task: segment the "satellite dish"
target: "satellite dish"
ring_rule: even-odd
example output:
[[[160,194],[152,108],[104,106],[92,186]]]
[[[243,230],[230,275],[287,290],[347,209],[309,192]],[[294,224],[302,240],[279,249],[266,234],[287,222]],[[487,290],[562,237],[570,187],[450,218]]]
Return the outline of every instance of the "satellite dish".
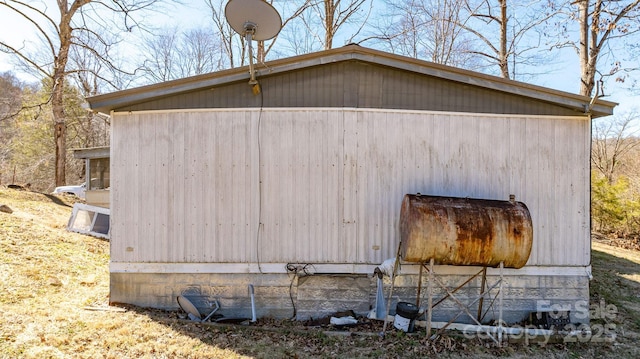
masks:
[[[182,309],[189,315],[190,319],[194,319],[201,320],[201,315],[197,308],[195,306],[190,300],[185,297],[180,295],[177,298],[178,303],[181,308]]]
[[[250,79],[249,83],[253,88],[254,94],[258,94],[260,91],[253,66],[253,62],[252,41],[262,41],[271,39],[279,33],[282,27],[282,21],[280,16],[276,9],[268,3],[262,0],[230,0],[225,7],[225,16],[232,29],[241,35],[245,37],[248,48],[249,63],[250,69]]]
[[[280,31],[282,26],[282,21],[280,16],[276,9],[268,3],[262,0],[230,0],[225,7],[225,15],[228,22],[234,31],[244,36],[249,32],[252,36],[252,40],[259,41],[269,40],[276,36]]]

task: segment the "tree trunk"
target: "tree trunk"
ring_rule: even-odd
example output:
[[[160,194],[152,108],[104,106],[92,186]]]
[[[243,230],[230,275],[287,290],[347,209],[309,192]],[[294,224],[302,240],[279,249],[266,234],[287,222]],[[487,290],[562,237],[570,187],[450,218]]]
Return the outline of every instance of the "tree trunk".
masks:
[[[65,173],[66,165],[66,122],[64,106],[64,72],[59,70],[62,66],[59,65],[54,71],[54,78],[52,86],[52,95],[51,102],[54,124],[55,156],[55,182],[56,186],[62,186],[66,184],[66,177]]]
[[[507,44],[508,32],[507,5],[507,0],[500,0],[501,13],[500,24],[501,25],[500,32],[500,42],[499,65],[501,72],[502,77],[508,79],[510,78],[508,63],[508,49]]]
[[[334,0],[324,0],[325,8],[325,51],[332,48],[334,32],[333,25],[334,19],[335,5]]]
[[[55,141],[56,145],[55,160],[55,180],[56,186],[62,186],[66,184],[66,177],[65,173],[66,163],[66,124],[63,120],[63,122],[56,122],[55,127]]]
[[[261,63],[265,61],[266,56],[265,47],[264,41],[258,41],[257,44],[257,55],[256,57],[257,63]]]
[[[52,108],[54,125],[55,153],[55,180],[56,186],[62,186],[66,184],[66,116],[64,106],[65,77],[69,51],[72,43],[72,34],[71,19],[74,13],[79,7],[88,2],[88,0],[81,0],[73,3],[71,9],[66,9],[66,2],[59,2],[59,9],[61,13],[61,18],[59,28],[60,48],[54,62],[51,104]]]
[[[594,87],[595,69],[595,61],[592,62],[590,56],[594,49],[590,49],[591,42],[597,40],[589,35],[594,33],[589,31],[589,0],[581,0],[578,2],[579,14],[579,25],[580,33],[579,54],[579,58],[581,73],[580,94],[586,96],[591,96]]]

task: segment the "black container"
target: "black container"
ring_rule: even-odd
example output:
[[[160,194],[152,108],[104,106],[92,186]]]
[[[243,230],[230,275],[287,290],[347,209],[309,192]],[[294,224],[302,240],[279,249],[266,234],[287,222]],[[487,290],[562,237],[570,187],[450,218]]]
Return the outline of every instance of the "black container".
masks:
[[[394,327],[403,331],[408,332],[413,332],[414,328],[414,321],[418,315],[419,309],[416,305],[406,302],[398,302],[396,309],[396,314],[394,322]]]
[[[411,303],[405,302],[398,302],[396,309],[396,314],[400,315],[405,318],[412,320],[413,320],[417,317],[419,312],[419,308],[415,305]]]
[[[570,324],[570,311],[561,311],[551,312],[545,311],[547,312],[531,312],[529,318],[529,322],[539,328],[547,329],[551,329],[562,330]]]

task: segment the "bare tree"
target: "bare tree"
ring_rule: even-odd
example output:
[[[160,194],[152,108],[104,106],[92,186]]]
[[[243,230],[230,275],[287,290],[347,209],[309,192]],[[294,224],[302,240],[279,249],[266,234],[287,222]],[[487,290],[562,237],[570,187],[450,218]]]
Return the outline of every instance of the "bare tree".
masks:
[[[391,0],[386,2],[386,16],[379,17],[380,24],[375,25],[374,34],[361,41],[361,43],[372,40],[382,40],[391,52],[415,58],[425,58],[427,55],[427,51],[424,45],[425,42],[430,42],[430,34],[424,32],[431,20],[428,14],[424,13],[423,1],[406,0],[397,2]]]
[[[144,42],[142,46],[143,52],[147,54],[143,68],[145,74],[151,82],[161,82],[170,80],[176,75],[172,73],[176,67],[174,63],[179,58],[179,54],[176,54],[177,50],[178,33],[176,28],[168,28]]]
[[[603,88],[605,80],[613,77],[616,81],[623,82],[630,71],[638,70],[638,66],[635,58],[631,63],[623,64],[623,54],[628,46],[627,41],[637,40],[636,34],[640,31],[640,0],[577,0],[570,2],[550,2],[551,6],[557,7],[560,15],[554,24],[558,30],[558,37],[552,45],[558,48],[568,47],[574,49],[579,58],[580,70],[580,88],[579,93],[586,96],[598,97],[603,95]]]
[[[193,29],[180,31],[174,26],[158,30],[144,41],[141,47],[144,57],[144,63],[141,68],[149,82],[161,82],[215,71],[221,69],[224,59],[218,37],[214,36],[212,32],[204,29]]]
[[[52,118],[51,103],[47,101],[51,92],[51,80],[43,80],[39,86],[15,82],[12,91],[18,98],[14,103],[15,109],[10,118],[0,122],[0,173],[5,179],[17,184],[30,184],[32,190],[50,192],[53,188],[51,177],[54,163],[55,143],[50,134],[54,126]],[[67,82],[65,89],[66,139],[67,145],[72,148],[90,147],[108,144],[108,121],[104,121],[107,116],[95,115],[84,107],[84,97],[78,87],[73,86]],[[85,174],[82,161],[73,161],[73,155],[68,151],[66,158],[66,178],[75,182]],[[3,93],[0,85],[0,95]],[[19,93],[14,92],[19,89]]]
[[[244,65],[245,57],[244,50],[245,52],[244,38],[235,33],[225,18],[225,4],[227,3],[222,0],[205,0],[211,12],[211,18],[220,41],[224,54],[226,54],[226,60],[223,66],[232,68]]]
[[[2,177],[10,171],[9,164],[11,160],[11,150],[16,134],[16,127],[14,118],[19,111],[22,101],[23,85],[19,79],[13,74],[9,72],[0,73],[0,143],[2,144],[0,147],[0,185],[4,179]]]
[[[218,41],[219,39],[213,36],[212,32],[202,29],[192,29],[182,33],[182,38],[179,44],[179,50],[182,55],[178,65],[180,69],[180,76],[183,77],[206,73],[218,70],[222,68],[222,57],[216,55],[221,53],[221,46]]]
[[[75,46],[70,49],[69,54],[70,68],[76,69],[69,78],[70,82],[74,83],[83,98],[100,94],[105,88],[116,89],[123,89],[130,85],[132,78],[129,74],[120,70],[126,66],[121,63],[122,59],[111,56],[111,66],[109,66],[95,56],[93,52],[97,51],[102,54],[107,54],[112,52],[113,45],[118,43],[117,39],[106,32],[102,37],[112,37],[110,41],[99,41],[95,38],[85,37],[82,42],[91,46]],[[67,116],[67,127],[71,128],[72,138],[66,140],[76,147],[86,147],[109,146],[110,120],[109,116],[88,110],[75,117]],[[66,166],[68,174],[70,166]]]
[[[313,4],[312,0],[301,0],[299,1],[285,2],[277,9],[283,20],[282,27],[283,29],[291,25],[290,24],[298,19],[302,19],[304,14]],[[276,36],[273,40],[269,42],[269,46],[265,48],[265,41],[258,41],[258,48],[257,61],[264,62],[268,53],[273,49],[279,36]],[[273,0],[269,1],[273,5],[281,5],[279,4],[275,4]]]
[[[7,0],[0,2],[0,11],[5,13],[1,16],[16,17],[32,28],[43,42],[45,48],[34,49],[22,44],[14,44],[8,41],[0,41],[0,50],[11,55],[23,65],[41,78],[50,80],[51,86],[50,97],[45,101],[51,104],[54,126],[55,152],[55,185],[64,185],[66,181],[65,173],[66,161],[66,116],[64,102],[66,78],[77,70],[70,67],[69,59],[70,51],[75,47],[84,47],[107,66],[114,67],[108,53],[101,53],[100,49],[95,49],[85,40],[90,39],[106,45],[109,40],[101,34],[119,28],[130,31],[141,25],[132,17],[137,12],[148,9],[161,0],[115,0],[111,1],[77,0],[73,1],[57,0],[57,9],[48,9],[46,3],[37,3],[18,0]],[[115,23],[109,21],[115,17],[119,21]]]
[[[440,0],[436,1],[414,0],[404,0],[402,1],[387,1],[384,16],[377,16],[380,23],[374,26],[373,33],[361,42],[370,41],[380,42],[392,52],[415,58],[427,59],[433,62],[453,66],[474,68],[476,63],[470,55],[472,49],[469,41],[465,41],[466,34],[463,33],[461,14],[463,3],[457,0]]]
[[[443,0],[431,3],[427,11],[433,21],[432,27],[434,41],[431,48],[431,61],[442,64],[461,65],[464,60],[465,54],[470,52],[466,42],[460,41],[463,36],[461,35],[462,27],[458,25],[460,22],[460,5],[458,1]],[[461,60],[457,62],[456,58]]]
[[[373,5],[373,0],[350,0],[346,1],[338,0],[311,0],[308,4],[308,10],[314,15],[301,17],[309,34],[313,36],[322,44],[324,49],[329,49],[333,48],[335,39],[340,31],[350,26],[350,34],[345,37],[345,43],[353,42],[354,38],[362,31],[371,13]],[[322,29],[322,33],[318,33],[317,29]]]
[[[280,40],[277,48],[274,48],[274,52],[282,56],[293,55],[299,55],[319,51],[323,49],[322,43],[312,36],[311,37],[305,24],[310,22],[309,18],[312,14],[305,12],[299,16],[307,18],[299,21],[293,21],[283,28],[278,36]]]
[[[595,78],[598,71],[598,59],[610,42],[616,39],[636,32],[640,30],[637,24],[640,18],[640,0],[630,1],[607,1],[601,0],[593,1],[583,0],[577,2],[579,13],[580,36],[579,51],[581,74],[581,80],[580,93],[588,96],[592,95],[595,85]],[[609,69],[608,77],[616,74],[622,69],[617,65]]]
[[[464,6],[467,13],[465,21],[458,24],[469,33],[473,34],[478,41],[477,48],[480,50],[474,50],[473,54],[477,55],[491,66],[497,66],[500,76],[507,78],[516,79],[520,73],[515,70],[518,65],[538,65],[550,60],[540,55],[541,34],[536,30],[556,13],[547,7],[547,1],[531,0],[524,2],[501,0],[464,0]]]
[[[604,118],[593,121],[592,145],[591,156],[592,164],[607,180],[610,185],[614,183],[618,168],[621,164],[621,159],[628,153],[640,144],[639,140],[633,136],[637,133],[637,125],[640,124],[640,114],[635,111],[631,111],[622,115],[611,118]]]
[[[638,144],[629,146],[633,146],[623,157],[620,162],[621,164],[616,170],[616,176],[623,176],[628,178],[631,191],[636,201],[640,201],[640,137],[636,131],[630,138],[630,140]]]
[[[428,59],[434,62],[475,70],[484,70],[488,72],[496,72],[503,77],[514,79],[532,75],[522,70],[528,65],[533,65],[538,71],[544,68],[535,66],[542,62],[547,64],[551,61],[542,55],[540,48],[540,35],[537,28],[553,15],[553,11],[546,11],[544,0],[530,0],[526,2],[509,2],[505,0],[409,0],[395,1],[387,0],[387,13],[381,17],[382,23],[376,26],[375,34],[369,37],[367,41],[383,40],[392,52],[418,58]]]
[[[22,89],[23,85],[19,79],[11,72],[7,72],[3,73],[0,73],[0,124],[4,121],[13,118],[21,107]],[[3,133],[0,129],[0,140],[2,137]]]

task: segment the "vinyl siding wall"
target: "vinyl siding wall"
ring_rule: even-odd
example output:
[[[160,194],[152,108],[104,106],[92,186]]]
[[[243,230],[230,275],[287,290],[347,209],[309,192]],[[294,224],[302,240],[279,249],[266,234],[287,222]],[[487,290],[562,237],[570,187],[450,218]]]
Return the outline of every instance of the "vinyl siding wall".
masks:
[[[398,220],[401,201],[406,193],[508,200],[510,193],[529,207],[534,227],[534,244],[528,266],[586,266],[590,263],[589,222],[589,121],[587,117],[504,115],[339,108],[272,108],[266,109],[188,110],[113,113],[111,151],[112,198],[111,263],[289,263],[377,264],[395,255],[398,244]]]

